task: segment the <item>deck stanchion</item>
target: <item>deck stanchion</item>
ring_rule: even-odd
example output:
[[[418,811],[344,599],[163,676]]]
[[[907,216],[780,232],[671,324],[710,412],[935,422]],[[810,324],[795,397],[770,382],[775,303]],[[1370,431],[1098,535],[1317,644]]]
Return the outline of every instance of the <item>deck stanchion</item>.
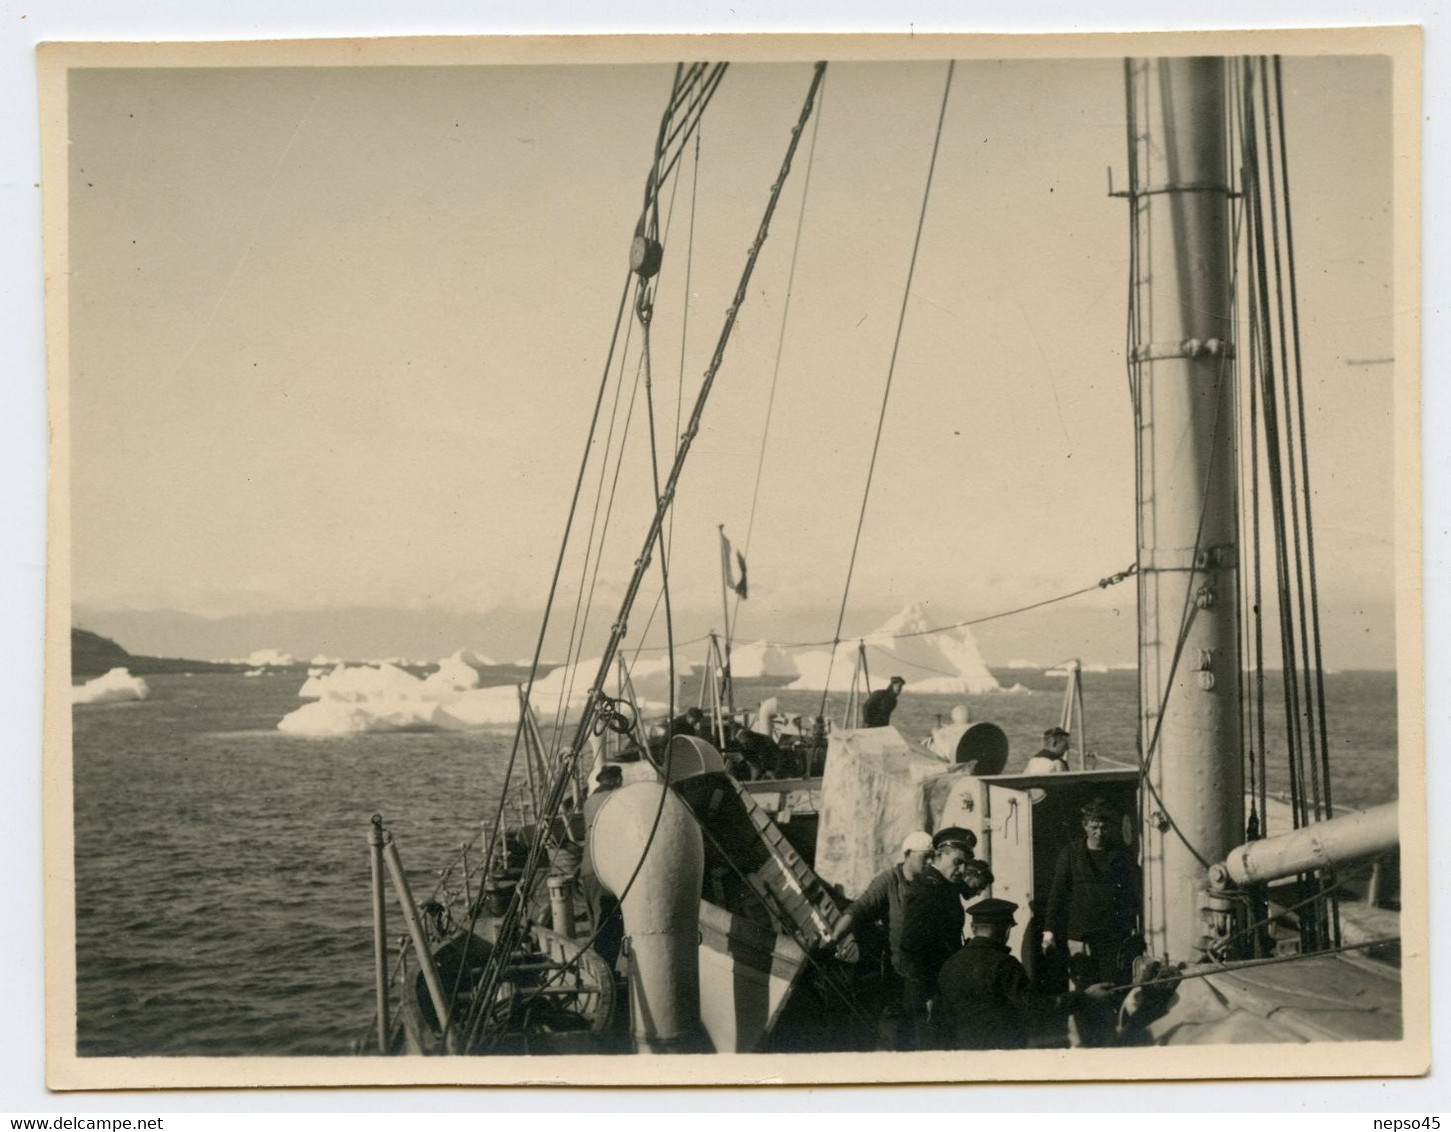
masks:
[[[419,914],[395,842],[385,835],[383,851],[399,902],[403,910],[413,946],[443,1034],[447,1053],[455,1052],[456,1037],[449,1026],[448,1000],[443,990],[432,954],[428,948]]]
[[[386,911],[383,888],[383,856],[384,834],[381,814],[373,814],[368,835],[370,851],[374,939],[375,979],[377,1006],[378,1051],[386,1055],[389,1051],[390,1020],[389,1016]]]

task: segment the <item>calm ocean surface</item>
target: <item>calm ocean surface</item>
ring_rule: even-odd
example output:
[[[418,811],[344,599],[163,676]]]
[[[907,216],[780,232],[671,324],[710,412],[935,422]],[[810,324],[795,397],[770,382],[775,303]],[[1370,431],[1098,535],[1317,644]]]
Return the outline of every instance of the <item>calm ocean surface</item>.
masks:
[[[316,739],[282,735],[277,720],[298,706],[301,676],[148,676],[148,700],[74,708],[78,1053],[97,1056],[346,1054],[369,1026],[373,1005],[369,864],[366,836],[371,813],[384,814],[420,898],[431,889],[440,868],[491,812],[513,732],[368,734]],[[1336,802],[1363,807],[1396,797],[1396,685],[1393,673],[1349,672],[1326,677]],[[1033,674],[999,672],[1005,684],[1021,680],[1034,695],[953,697],[905,694],[894,720],[907,735],[922,738],[964,698],[975,720],[993,720],[1010,735],[1012,771],[1037,750],[1042,729],[1057,721],[1064,681]],[[1083,676],[1089,748],[1106,755],[1132,759],[1136,676],[1114,672]],[[778,693],[783,711],[816,712],[820,696],[760,690],[766,682],[742,681],[738,703]],[[1273,791],[1288,786],[1272,750],[1270,781]],[[402,931],[396,907],[390,911],[390,932]]]

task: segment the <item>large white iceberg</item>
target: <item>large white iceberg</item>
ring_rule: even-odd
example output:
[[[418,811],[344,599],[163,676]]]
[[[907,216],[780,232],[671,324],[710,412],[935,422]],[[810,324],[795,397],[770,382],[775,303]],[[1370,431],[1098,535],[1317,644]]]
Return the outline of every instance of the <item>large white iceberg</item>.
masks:
[[[786,648],[762,640],[731,646],[731,668],[733,676],[740,678],[779,677],[797,677],[800,673],[796,661]]]
[[[149,686],[139,677],[131,675],[127,668],[118,667],[81,685],[72,687],[71,691],[73,704],[95,704],[100,703],[144,700],[149,694]]]
[[[905,676],[910,691],[922,693],[971,694],[1003,691],[983,658],[971,630],[966,625],[934,633],[923,605],[914,602],[865,638],[873,686],[883,687],[891,675]],[[813,650],[796,656],[799,677],[788,687],[792,690],[850,691],[856,665],[852,648],[839,648],[834,659],[828,650]]]
[[[299,698],[314,700],[282,718],[278,730],[299,735],[330,735],[380,731],[453,730],[515,724],[519,717],[519,692],[515,684],[479,688],[480,670],[488,662],[465,649],[439,662],[436,671],[422,679],[393,664],[341,665],[325,673],[310,675],[299,691]],[[583,707],[600,662],[596,658],[550,672],[534,684],[531,700],[541,721],[554,718],[557,712],[576,713]],[[642,712],[663,712],[668,685],[668,662],[663,659],[637,663],[631,675]]]
[[[300,698],[317,699],[324,698],[348,702],[362,702],[384,698],[405,698],[417,696],[423,684],[422,680],[391,664],[372,665],[341,665],[321,675],[309,676],[298,692]]]

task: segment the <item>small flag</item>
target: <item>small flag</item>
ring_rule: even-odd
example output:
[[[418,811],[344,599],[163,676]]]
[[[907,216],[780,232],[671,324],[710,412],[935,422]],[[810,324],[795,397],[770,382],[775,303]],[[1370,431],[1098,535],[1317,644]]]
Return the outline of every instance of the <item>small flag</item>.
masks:
[[[748,598],[747,567],[743,555],[738,551],[734,551],[735,570],[733,570],[732,560],[733,550],[729,539],[725,536],[723,526],[720,526],[721,554],[723,584],[743,599]]]

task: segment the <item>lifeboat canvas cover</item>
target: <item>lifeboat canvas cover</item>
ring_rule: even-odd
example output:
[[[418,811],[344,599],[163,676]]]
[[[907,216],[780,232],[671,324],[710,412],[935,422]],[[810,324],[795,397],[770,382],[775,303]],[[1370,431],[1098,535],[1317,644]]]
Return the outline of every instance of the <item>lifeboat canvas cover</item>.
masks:
[[[939,755],[906,739],[891,726],[834,732],[830,737],[822,785],[815,868],[818,875],[830,884],[840,885],[849,896],[859,895],[876,875],[894,863],[907,833],[927,828],[929,822],[923,803],[925,782],[943,774],[949,766]]]

